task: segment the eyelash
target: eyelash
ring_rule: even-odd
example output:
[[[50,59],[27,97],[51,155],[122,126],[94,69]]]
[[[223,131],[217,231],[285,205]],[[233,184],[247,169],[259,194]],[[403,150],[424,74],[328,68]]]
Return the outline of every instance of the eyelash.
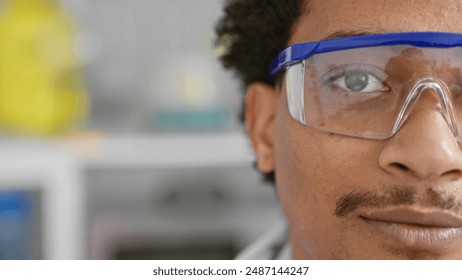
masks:
[[[371,76],[382,84],[383,88],[380,92],[385,92],[388,88],[383,82],[385,80],[386,74],[383,70],[375,66],[370,65],[358,64],[347,64],[345,65],[339,66],[330,70],[325,74],[323,75],[322,80],[322,84],[324,88],[332,90],[333,86],[340,87],[341,90],[341,94],[347,95],[352,93],[354,91],[349,91],[344,89],[337,85],[333,85],[334,82],[337,81],[346,75],[349,71],[364,71],[367,75]],[[367,94],[371,94],[371,92],[363,92],[359,91],[353,93],[358,94],[365,93]]]

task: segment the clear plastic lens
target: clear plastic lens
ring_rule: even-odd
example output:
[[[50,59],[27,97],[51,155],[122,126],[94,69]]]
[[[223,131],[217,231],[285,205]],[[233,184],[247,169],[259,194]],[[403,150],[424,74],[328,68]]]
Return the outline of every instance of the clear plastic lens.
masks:
[[[355,137],[374,139],[385,139],[392,136],[400,128],[412,109],[414,103],[418,102],[423,91],[432,92],[439,97],[435,99],[445,111],[445,117],[457,137],[462,127],[462,62],[460,58],[461,48],[421,48],[401,46],[384,46],[337,51],[315,55],[302,62],[288,67],[286,75],[286,88],[288,99],[289,110],[293,118],[306,125],[319,130]]]
[[[289,110],[292,117],[296,120],[304,124],[305,124],[305,116],[303,103],[304,85],[304,77],[305,63],[298,63],[288,68],[286,75],[286,90],[288,102]]]
[[[382,92],[388,88],[384,84],[384,80],[386,76],[382,69],[373,66],[361,64],[349,64],[337,67],[331,70],[322,77],[323,85],[325,87],[332,92],[340,92],[353,94],[356,93],[377,93]]]

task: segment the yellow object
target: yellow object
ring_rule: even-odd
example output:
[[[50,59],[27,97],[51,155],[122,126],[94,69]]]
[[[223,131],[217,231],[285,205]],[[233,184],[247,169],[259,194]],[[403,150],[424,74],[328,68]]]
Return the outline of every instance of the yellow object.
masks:
[[[56,1],[50,0],[5,0],[0,9],[0,131],[17,133],[29,135],[50,135],[69,131],[81,123],[86,114],[87,104],[85,89],[79,67],[79,62],[74,51],[74,45],[75,31],[70,21]]]

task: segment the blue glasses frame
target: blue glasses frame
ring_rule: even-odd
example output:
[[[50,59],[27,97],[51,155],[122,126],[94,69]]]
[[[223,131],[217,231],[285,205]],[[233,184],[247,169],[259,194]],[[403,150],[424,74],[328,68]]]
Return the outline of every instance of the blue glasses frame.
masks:
[[[368,47],[396,45],[407,45],[419,47],[448,48],[462,46],[462,34],[439,32],[405,32],[403,33],[390,33],[348,37],[323,41],[302,43],[293,45],[280,52],[270,65],[270,75],[275,76],[283,70],[290,66],[311,56],[317,54],[349,49]]]

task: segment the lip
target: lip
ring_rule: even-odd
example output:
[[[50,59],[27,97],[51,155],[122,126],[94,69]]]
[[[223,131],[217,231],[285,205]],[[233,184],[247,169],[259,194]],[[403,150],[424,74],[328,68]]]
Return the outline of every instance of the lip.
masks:
[[[368,209],[358,213],[358,217],[364,221],[368,228],[377,234],[381,235],[385,241],[401,247],[405,247],[425,249],[436,249],[446,247],[455,242],[462,240],[462,217],[453,213],[442,210],[425,210],[406,207],[395,207],[397,208],[377,209]]]

